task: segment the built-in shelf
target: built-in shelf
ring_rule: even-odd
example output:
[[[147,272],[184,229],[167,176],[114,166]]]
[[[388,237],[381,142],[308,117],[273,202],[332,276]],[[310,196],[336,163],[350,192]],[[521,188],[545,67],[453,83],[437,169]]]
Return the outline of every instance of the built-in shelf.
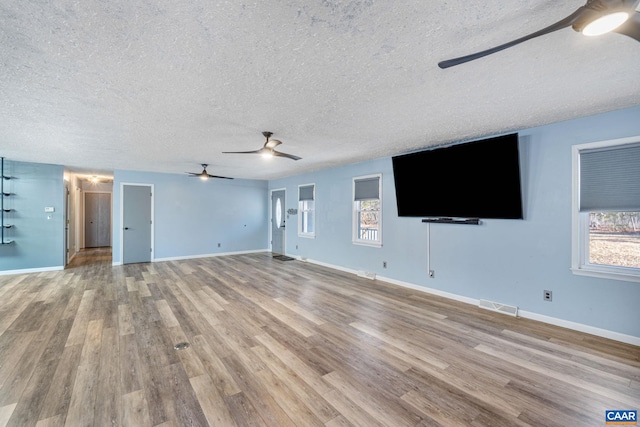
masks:
[[[432,218],[426,218],[421,221],[424,223],[431,223],[454,224],[459,224],[480,225],[480,218],[462,218],[440,217],[434,217]]]

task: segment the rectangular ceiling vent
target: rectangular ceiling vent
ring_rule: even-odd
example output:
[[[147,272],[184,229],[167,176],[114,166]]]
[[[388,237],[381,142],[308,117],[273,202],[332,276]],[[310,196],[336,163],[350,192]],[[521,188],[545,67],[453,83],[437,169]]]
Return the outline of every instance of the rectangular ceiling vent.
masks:
[[[481,299],[479,302],[479,307],[489,310],[498,312],[512,316],[517,318],[518,307],[499,303]]]

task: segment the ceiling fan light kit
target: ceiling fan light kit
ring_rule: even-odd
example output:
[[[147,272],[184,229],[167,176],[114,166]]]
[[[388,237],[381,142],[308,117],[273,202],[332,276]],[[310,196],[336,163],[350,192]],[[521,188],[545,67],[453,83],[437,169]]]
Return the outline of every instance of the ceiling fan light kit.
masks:
[[[640,41],[640,12],[637,7],[640,0],[587,0],[586,4],[580,7],[568,16],[561,20],[540,30],[496,47],[472,54],[444,61],[439,62],[438,66],[443,69],[481,58],[519,44],[531,39],[554,32],[567,27],[571,27],[576,31],[588,36],[595,36],[614,31]]]
[[[629,15],[627,12],[615,12],[596,19],[586,24],[582,30],[582,34],[586,36],[598,36],[613,31],[629,19]]]

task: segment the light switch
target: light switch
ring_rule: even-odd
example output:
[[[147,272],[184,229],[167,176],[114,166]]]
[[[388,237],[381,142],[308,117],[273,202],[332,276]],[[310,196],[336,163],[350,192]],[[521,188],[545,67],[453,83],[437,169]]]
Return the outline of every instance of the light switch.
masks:
[[[54,207],[45,207],[44,210],[45,213],[50,213],[55,212],[55,211]]]

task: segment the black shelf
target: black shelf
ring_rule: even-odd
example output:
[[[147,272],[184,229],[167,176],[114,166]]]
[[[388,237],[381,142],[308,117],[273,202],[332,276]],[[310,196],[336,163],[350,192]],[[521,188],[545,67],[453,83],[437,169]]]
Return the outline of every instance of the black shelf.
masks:
[[[428,218],[422,219],[422,223],[431,223],[452,224],[457,224],[478,225],[481,223],[479,218],[462,218],[440,217],[436,217],[432,218]]]
[[[5,230],[13,228],[13,224],[5,224],[5,215],[13,211],[11,210],[13,209],[5,207],[5,197],[9,197],[15,194],[5,190],[5,182],[14,178],[5,174],[4,163],[5,158],[1,156],[0,171],[0,194],[1,192],[0,201],[0,243],[3,245],[9,245],[13,243],[13,240],[5,238]]]

